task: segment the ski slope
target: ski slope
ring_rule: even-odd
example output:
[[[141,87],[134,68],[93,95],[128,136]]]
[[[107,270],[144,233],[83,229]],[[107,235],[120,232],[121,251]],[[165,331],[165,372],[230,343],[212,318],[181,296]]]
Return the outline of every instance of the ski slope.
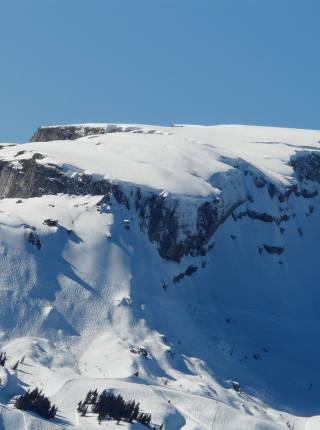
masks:
[[[106,123],[106,133],[70,140],[3,145],[0,151],[0,161],[24,175],[23,162],[38,153],[37,164],[60,169],[67,178],[89,174],[93,181],[103,179],[121,187],[130,204],[121,204],[113,195],[107,203],[102,195],[41,194],[37,197],[22,198],[3,195],[0,204],[0,350],[7,352],[8,360],[5,368],[0,367],[0,429],[48,430],[74,428],[84,429],[119,428],[114,421],[107,421],[99,425],[95,416],[80,417],[75,408],[90,389],[108,389],[139,401],[142,409],[152,414],[152,424],[171,430],[237,429],[274,430],[282,429],[311,430],[318,428],[320,382],[319,311],[320,307],[318,249],[320,241],[320,219],[319,182],[299,178],[292,161],[319,152],[320,131],[314,131],[242,126],[175,126],[117,125],[116,130]],[[176,205],[176,215],[191,234],[197,229],[196,211],[203,202],[220,199],[227,215],[212,236],[206,254],[186,255],[178,262],[160,257],[156,240],[152,242],[141,226],[141,217],[136,207],[135,194],[137,186],[146,197],[153,193]],[[58,416],[49,422],[33,414],[14,409],[11,398],[29,387],[41,387],[58,407]],[[256,183],[262,179],[284,193],[296,184],[298,192],[292,192],[284,202],[271,195],[267,187]],[[192,274],[172,281],[191,266],[197,268]],[[24,361],[15,373],[11,367],[24,356]],[[120,423],[125,428],[140,429],[142,425]],[[241,384],[241,394],[233,390],[233,380]],[[144,348],[148,356],[136,353],[139,347]],[[46,219],[57,220],[56,225],[47,225]]]

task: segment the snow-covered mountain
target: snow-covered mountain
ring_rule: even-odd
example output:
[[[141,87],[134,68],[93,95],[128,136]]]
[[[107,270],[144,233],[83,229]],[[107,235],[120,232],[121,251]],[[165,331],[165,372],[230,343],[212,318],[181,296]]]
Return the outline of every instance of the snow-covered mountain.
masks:
[[[118,428],[115,421],[103,421],[101,426],[92,414],[81,418],[76,406],[90,389],[108,389],[140,402],[141,408],[152,415],[152,424],[169,430],[184,429],[247,430],[320,429],[320,413],[320,292],[319,288],[320,200],[320,131],[230,125],[220,126],[200,126],[178,125],[167,127],[139,125],[87,124],[39,128],[29,143],[18,145],[2,144],[0,151],[0,351],[6,352],[8,359],[4,367],[0,366],[0,429],[24,429],[33,430]],[[13,408],[11,398],[29,388],[40,387],[58,407],[57,418],[48,421]],[[139,429],[142,425],[121,423],[122,427]],[[11,368],[24,357],[17,370]]]

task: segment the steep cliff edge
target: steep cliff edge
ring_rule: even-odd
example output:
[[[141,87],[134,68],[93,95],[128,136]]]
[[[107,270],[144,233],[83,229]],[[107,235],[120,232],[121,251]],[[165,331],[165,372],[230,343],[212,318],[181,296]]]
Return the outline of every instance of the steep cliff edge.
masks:
[[[133,125],[104,124],[75,124],[73,125],[42,126],[36,130],[36,131],[30,139],[30,142],[45,142],[57,140],[74,140],[83,137],[88,136],[92,136],[110,133],[125,132],[143,132],[142,127]],[[149,132],[153,133],[153,130],[149,130]]]
[[[8,363],[1,375],[0,406],[3,428],[8,430],[12,424],[42,429],[87,428],[98,429],[99,425],[93,416],[82,417],[76,411],[78,402],[84,398],[89,389],[108,389],[139,401],[144,411],[152,412],[152,425],[172,430],[189,429],[287,429],[304,430],[309,423],[317,423],[319,411],[320,379],[319,317],[320,295],[316,280],[320,277],[318,254],[320,238],[320,132],[243,126],[183,126],[163,127],[143,125],[92,125],[46,127],[32,142],[20,145],[2,145],[0,152],[0,350],[7,353]],[[59,418],[51,424],[40,421],[30,414],[20,415],[8,402],[13,393],[40,385],[59,409]],[[19,360],[18,371],[11,370]],[[116,427],[109,421],[101,425]]]
[[[113,195],[118,203],[135,209],[139,215],[140,227],[157,246],[161,257],[178,262],[185,256],[205,255],[213,245],[212,236],[222,223],[241,205],[244,209],[235,217],[246,216],[268,222],[283,223],[292,216],[287,207],[291,194],[307,198],[314,197],[318,192],[320,156],[317,132],[309,132],[313,146],[308,144],[308,140],[300,146],[276,141],[256,141],[254,135],[262,132],[262,128],[194,127],[187,126],[153,129],[148,126],[104,125],[95,124],[63,126],[40,127],[31,139],[35,144],[24,144],[19,152],[16,147],[3,147],[0,156],[0,197],[30,198],[49,194],[104,195],[106,201]],[[154,155],[164,153],[169,166],[160,164],[153,178]],[[66,164],[59,139],[68,141],[71,163]],[[271,154],[278,148],[281,159],[271,159],[263,154],[267,147]],[[244,147],[230,147],[238,131]],[[301,131],[290,131],[296,141],[300,139]],[[254,194],[262,195],[263,201],[256,204]],[[266,134],[284,132],[274,129],[265,129]],[[128,168],[128,177],[121,178]],[[278,205],[269,204],[274,198]],[[245,129],[246,142],[241,135]],[[115,174],[108,174],[109,170],[116,170]],[[145,172],[138,173],[146,165]],[[178,187],[174,180],[176,176],[178,180]],[[171,177],[168,187],[164,187]],[[258,151],[256,160],[254,151]],[[200,136],[191,137],[195,133]]]

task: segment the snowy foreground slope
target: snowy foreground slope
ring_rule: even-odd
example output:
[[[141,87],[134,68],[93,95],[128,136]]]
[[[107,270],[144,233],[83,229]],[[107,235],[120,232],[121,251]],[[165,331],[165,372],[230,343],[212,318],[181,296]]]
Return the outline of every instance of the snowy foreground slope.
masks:
[[[119,428],[114,421],[98,422],[95,416],[80,417],[75,408],[90,389],[107,389],[139,401],[142,409],[151,413],[153,425],[169,429],[311,430],[320,428],[320,335],[319,245],[320,241],[320,131],[313,131],[244,126],[182,126],[165,127],[130,125],[89,124],[40,128],[29,143],[18,145],[2,144],[0,153],[0,350],[8,353],[6,367],[0,367],[0,429],[23,429],[34,430]],[[11,398],[29,388],[40,387],[59,408],[55,420],[46,421],[33,414],[14,409]],[[144,429],[140,424],[121,424],[123,428]],[[24,356],[16,372],[11,367]],[[234,381],[240,384],[241,392],[234,390]]]

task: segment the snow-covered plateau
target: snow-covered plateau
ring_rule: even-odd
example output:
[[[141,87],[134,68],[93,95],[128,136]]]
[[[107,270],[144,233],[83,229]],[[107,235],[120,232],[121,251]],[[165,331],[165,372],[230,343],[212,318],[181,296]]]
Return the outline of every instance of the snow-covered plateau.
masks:
[[[0,368],[0,430],[34,430],[146,428],[141,424],[104,420],[99,424],[96,415],[89,410],[84,417],[76,409],[89,390],[108,391],[140,402],[140,409],[152,415],[151,428],[171,430],[316,430],[320,429],[320,131],[231,125],[211,126],[174,125],[170,127],[114,124],[84,124],[41,127],[26,144],[2,144],[0,150],[0,352],[6,353],[7,361]],[[58,409],[55,419],[47,420],[32,412],[15,408],[15,399],[26,391],[38,387]]]

